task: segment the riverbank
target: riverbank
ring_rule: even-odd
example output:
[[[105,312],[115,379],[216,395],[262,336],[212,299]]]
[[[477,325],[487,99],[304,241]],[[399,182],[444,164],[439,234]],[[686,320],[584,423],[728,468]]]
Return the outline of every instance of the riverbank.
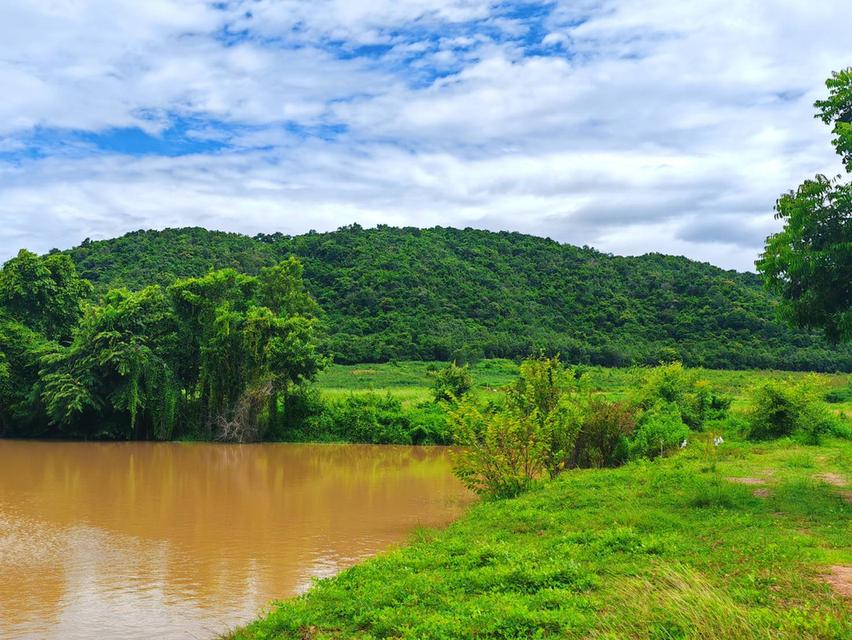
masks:
[[[575,470],[516,499],[481,503],[444,531],[420,530],[406,546],[367,561],[331,579],[320,581],[305,595],[278,605],[264,618],[228,636],[231,640],[254,638],[577,638],[846,638],[852,630],[852,551],[849,532],[852,528],[852,443],[833,439],[820,446],[801,446],[784,439],[770,444],[727,442],[717,449],[697,439],[675,456],[613,470]]]

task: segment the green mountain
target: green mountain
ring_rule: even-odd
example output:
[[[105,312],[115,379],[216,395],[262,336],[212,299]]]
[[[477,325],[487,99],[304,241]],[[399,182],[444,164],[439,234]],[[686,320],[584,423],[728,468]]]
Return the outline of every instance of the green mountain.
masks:
[[[212,268],[232,267],[250,273],[293,254],[303,262],[305,281],[324,311],[325,343],[341,363],[405,359],[463,359],[524,356],[539,348],[560,352],[567,361],[614,365],[645,363],[678,357],[688,364],[719,368],[770,368],[850,371],[852,367],[852,348],[829,346],[819,335],[790,329],[775,317],[775,301],[754,274],[728,271],[689,259],[658,254],[624,258],[524,234],[438,227],[430,229],[380,227],[368,230],[354,225],[332,232],[287,236],[276,234],[251,237],[196,228],[133,232],[114,240],[88,241],[68,252],[82,274],[100,291],[121,286],[136,289],[152,283],[167,284],[177,277],[202,275]]]

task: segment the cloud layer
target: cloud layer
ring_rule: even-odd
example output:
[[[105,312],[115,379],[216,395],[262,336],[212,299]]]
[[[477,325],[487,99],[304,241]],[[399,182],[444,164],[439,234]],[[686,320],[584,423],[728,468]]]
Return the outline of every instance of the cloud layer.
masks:
[[[226,3],[195,0],[11,0],[0,5],[0,203],[0,261],[24,246],[41,251],[141,228],[194,225],[246,233],[332,229],[351,222],[430,226],[436,224],[518,230],[616,253],[673,252],[732,268],[750,269],[766,235],[778,228],[771,207],[777,195],[817,172],[838,172],[826,128],[813,119],[812,104],[831,70],[851,64],[848,35],[852,4],[826,0],[762,0],[498,2],[483,0],[234,0]]]

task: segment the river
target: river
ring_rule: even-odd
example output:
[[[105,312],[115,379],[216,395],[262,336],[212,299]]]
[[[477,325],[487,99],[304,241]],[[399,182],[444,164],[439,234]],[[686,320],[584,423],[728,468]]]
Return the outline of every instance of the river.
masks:
[[[200,443],[91,443],[0,441],[0,638],[61,638],[66,639],[209,638],[256,617],[268,608],[270,601],[305,591],[316,577],[327,576],[401,541],[417,526],[442,526],[458,516],[471,497],[452,475],[445,448],[355,445],[284,444],[232,445]]]

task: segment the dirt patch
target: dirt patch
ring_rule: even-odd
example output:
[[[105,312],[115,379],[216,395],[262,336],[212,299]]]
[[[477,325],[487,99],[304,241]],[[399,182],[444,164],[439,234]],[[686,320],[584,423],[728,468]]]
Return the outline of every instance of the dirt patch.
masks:
[[[815,478],[833,486],[840,487],[844,487],[847,483],[844,477],[839,474],[835,473],[828,472],[816,475]]]
[[[852,491],[847,490],[843,490],[838,492],[839,494],[846,503],[852,504]]]
[[[852,566],[840,565],[835,565],[830,567],[828,572],[822,577],[836,592],[848,598],[852,598]]]
[[[379,372],[374,369],[352,369],[351,374],[356,376],[365,375],[373,375]]]
[[[725,479],[730,482],[739,484],[748,485],[762,485],[766,484],[766,480],[762,478],[750,477],[726,477]]]
[[[754,490],[753,494],[755,497],[764,498],[768,498],[770,494],[770,493],[769,489],[764,488],[761,488]]]

